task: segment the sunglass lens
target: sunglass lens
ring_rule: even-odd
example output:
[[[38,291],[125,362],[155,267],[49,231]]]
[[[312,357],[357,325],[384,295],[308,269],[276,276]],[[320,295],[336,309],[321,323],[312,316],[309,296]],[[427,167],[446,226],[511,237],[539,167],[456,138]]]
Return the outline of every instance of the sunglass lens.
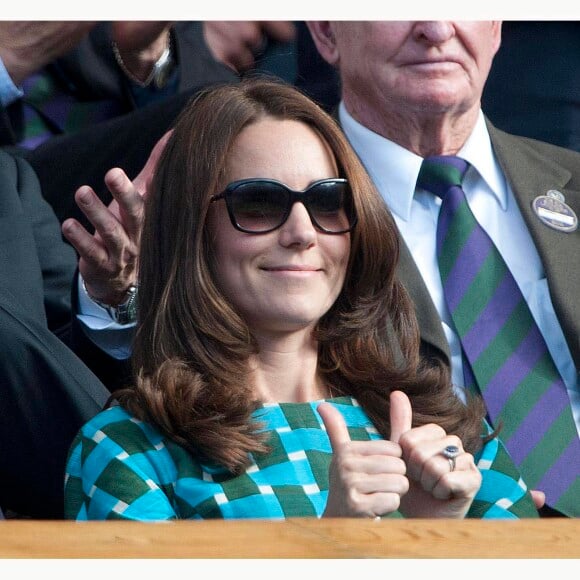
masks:
[[[308,206],[311,214],[321,228],[329,232],[340,232],[347,231],[352,225],[352,215],[350,190],[347,183],[336,182],[319,183],[307,194]]]
[[[288,202],[288,195],[284,188],[272,183],[251,182],[236,188],[231,197],[231,207],[237,223],[244,230],[257,233],[271,230],[277,227],[282,223]]]

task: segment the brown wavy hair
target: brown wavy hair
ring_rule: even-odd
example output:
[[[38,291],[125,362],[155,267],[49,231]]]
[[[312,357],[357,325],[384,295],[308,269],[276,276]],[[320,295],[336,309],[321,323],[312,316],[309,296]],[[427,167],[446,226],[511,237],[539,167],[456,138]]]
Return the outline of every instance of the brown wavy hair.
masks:
[[[315,331],[319,350],[319,371],[335,394],[354,396],[384,437],[389,438],[389,393],[399,388],[411,398],[414,426],[434,422],[462,438],[465,447],[473,453],[481,444],[483,406],[477,398],[464,405],[453,392],[448,368],[439,361],[420,358],[418,325],[410,297],[394,275],[400,247],[396,224],[335,120],[295,88],[277,81],[253,78],[234,84],[215,86],[198,94],[183,110],[162,155],[146,205],[140,262],[139,319],[133,358],[135,384],[116,393],[117,400],[136,417],[149,422],[201,460],[214,462],[237,474],[248,464],[248,453],[268,452],[267,446],[251,414],[258,406],[248,375],[248,358],[258,350],[250,327],[221,292],[213,272],[215,261],[211,239],[206,222],[211,196],[216,193],[225,171],[230,147],[243,128],[266,117],[301,122],[312,127],[331,148],[341,176],[349,180],[359,221],[351,235],[351,253],[344,286],[333,307],[322,317]]]

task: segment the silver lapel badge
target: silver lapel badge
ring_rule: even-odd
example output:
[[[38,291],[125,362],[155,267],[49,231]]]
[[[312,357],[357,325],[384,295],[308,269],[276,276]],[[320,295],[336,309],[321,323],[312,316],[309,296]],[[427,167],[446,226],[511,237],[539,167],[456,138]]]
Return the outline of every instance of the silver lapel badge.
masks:
[[[533,210],[537,216],[543,223],[552,228],[561,232],[572,233],[578,228],[578,217],[572,208],[565,203],[565,198],[563,194],[556,190],[548,190],[546,194],[535,198],[532,203]]]

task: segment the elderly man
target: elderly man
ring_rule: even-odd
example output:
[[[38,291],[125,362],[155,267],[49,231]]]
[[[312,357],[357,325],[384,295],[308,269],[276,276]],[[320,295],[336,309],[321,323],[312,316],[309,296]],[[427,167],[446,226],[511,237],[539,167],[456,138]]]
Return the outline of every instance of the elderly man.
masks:
[[[503,133],[492,126],[481,111],[481,95],[501,39],[501,22],[345,22],[318,21],[307,24],[320,55],[339,70],[342,91],[338,114],[341,125],[393,213],[403,238],[399,273],[416,304],[425,356],[438,358],[451,365],[453,379],[463,397],[470,388],[483,394],[491,422],[499,431],[530,488],[546,493],[545,515],[580,516],[580,398],[578,378],[580,363],[580,262],[580,238],[577,215],[580,210],[580,154],[568,150]]]

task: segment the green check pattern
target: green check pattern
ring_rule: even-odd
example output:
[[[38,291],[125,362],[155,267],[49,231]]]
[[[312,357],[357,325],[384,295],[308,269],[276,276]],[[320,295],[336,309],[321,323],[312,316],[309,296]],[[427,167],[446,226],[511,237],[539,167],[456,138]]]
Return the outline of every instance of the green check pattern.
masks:
[[[81,429],[71,447],[65,475],[65,514],[68,519],[87,520],[127,519],[148,521],[178,519],[236,519],[253,518],[281,520],[292,517],[321,517],[325,509],[328,492],[328,472],[332,455],[330,442],[316,408],[321,401],[304,403],[267,404],[254,413],[254,419],[264,425],[272,451],[268,454],[252,456],[250,466],[240,476],[234,476],[219,466],[200,463],[179,446],[167,439],[151,426],[132,417],[119,406],[101,412]],[[517,470],[499,440],[494,439],[485,445],[476,459],[484,480],[468,517],[513,519],[538,516],[531,498]],[[373,440],[381,437],[360,406],[351,397],[340,397],[328,400],[343,414],[352,440]],[[398,512],[391,517],[402,517]]]

